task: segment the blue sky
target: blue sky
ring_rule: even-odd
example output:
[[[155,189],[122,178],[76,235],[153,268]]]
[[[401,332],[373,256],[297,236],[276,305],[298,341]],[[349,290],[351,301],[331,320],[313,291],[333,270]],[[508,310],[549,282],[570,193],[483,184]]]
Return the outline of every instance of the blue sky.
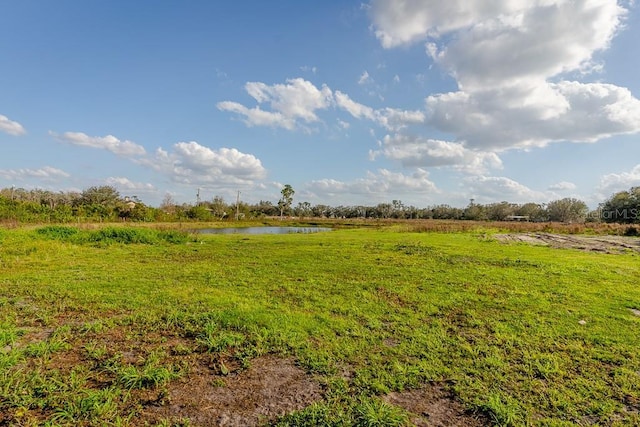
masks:
[[[640,85],[637,77],[640,66],[640,12],[635,2],[608,0],[571,1],[567,0],[388,0],[324,2],[289,1],[194,1],[3,0],[0,11],[0,187],[38,188],[55,191],[79,191],[93,185],[113,185],[124,195],[137,196],[150,205],[159,205],[168,193],[177,202],[194,203],[198,190],[203,201],[220,195],[231,203],[239,190],[244,202],[277,201],[284,183],[296,189],[294,204],[371,205],[396,199],[420,207],[443,203],[464,207],[472,197],[478,202],[545,202],[565,197],[578,197],[594,207],[614,192],[640,185]]]

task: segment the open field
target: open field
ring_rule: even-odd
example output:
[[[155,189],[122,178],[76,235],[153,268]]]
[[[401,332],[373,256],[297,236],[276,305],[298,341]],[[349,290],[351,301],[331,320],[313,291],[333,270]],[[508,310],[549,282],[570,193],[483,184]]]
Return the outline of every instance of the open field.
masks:
[[[428,226],[386,224],[305,235],[197,235],[150,227],[53,227],[0,229],[0,425],[280,425],[393,426],[410,425],[533,425],[537,426],[640,425],[640,257],[633,249],[606,253],[528,244],[524,241],[499,241],[494,235],[506,231],[480,224],[462,230],[431,221]],[[561,231],[525,229],[534,225],[523,224],[508,232]]]

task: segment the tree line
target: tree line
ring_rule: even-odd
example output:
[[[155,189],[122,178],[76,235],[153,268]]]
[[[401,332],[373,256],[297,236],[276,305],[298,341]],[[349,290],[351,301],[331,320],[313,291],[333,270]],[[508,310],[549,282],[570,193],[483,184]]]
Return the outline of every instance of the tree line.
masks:
[[[443,204],[421,207],[406,205],[399,200],[368,206],[363,205],[333,206],[303,202],[294,203],[295,190],[289,185],[285,185],[281,192],[282,197],[275,203],[262,200],[257,203],[251,204],[238,200],[229,204],[219,195],[208,201],[199,201],[193,204],[177,204],[170,195],[166,195],[159,207],[148,206],[136,196],[122,196],[113,186],[92,186],[80,192],[54,192],[40,189],[4,188],[0,190],[0,221],[68,223],[78,221],[110,222],[119,221],[158,222],[256,219],[266,217],[332,218],[411,219],[444,219],[490,221],[503,221],[507,220],[545,222],[595,222],[640,223],[640,186],[616,193],[599,205],[597,209],[590,211],[585,202],[574,198],[564,198],[544,204],[534,203],[517,204],[504,201],[496,203],[484,204],[475,203],[473,199],[464,209]]]

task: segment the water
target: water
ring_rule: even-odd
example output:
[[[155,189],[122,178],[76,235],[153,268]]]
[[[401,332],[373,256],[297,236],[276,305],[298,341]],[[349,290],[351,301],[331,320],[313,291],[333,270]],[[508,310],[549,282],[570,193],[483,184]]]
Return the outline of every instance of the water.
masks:
[[[197,230],[197,233],[204,234],[254,234],[252,235],[261,234],[296,234],[294,233],[306,234],[331,231],[331,228],[325,227],[304,227],[282,226],[264,226],[260,227],[233,227],[217,228],[201,229]]]

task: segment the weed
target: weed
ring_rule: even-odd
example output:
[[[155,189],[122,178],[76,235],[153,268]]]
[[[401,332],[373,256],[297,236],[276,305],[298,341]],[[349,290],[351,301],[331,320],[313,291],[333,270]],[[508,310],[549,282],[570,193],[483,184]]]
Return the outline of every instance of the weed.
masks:
[[[399,408],[391,405],[376,398],[368,398],[364,400],[355,407],[355,414],[356,426],[369,427],[383,427],[409,426],[409,418],[407,414]]]
[[[61,226],[48,226],[36,229],[36,233],[41,236],[50,239],[54,239],[68,241],[74,237],[78,235],[79,231],[77,227]]]
[[[132,366],[122,366],[114,368],[118,383],[127,389],[153,388],[164,384],[180,376],[179,372],[172,367],[166,367],[161,365],[160,355],[156,353],[149,356],[142,367]]]

